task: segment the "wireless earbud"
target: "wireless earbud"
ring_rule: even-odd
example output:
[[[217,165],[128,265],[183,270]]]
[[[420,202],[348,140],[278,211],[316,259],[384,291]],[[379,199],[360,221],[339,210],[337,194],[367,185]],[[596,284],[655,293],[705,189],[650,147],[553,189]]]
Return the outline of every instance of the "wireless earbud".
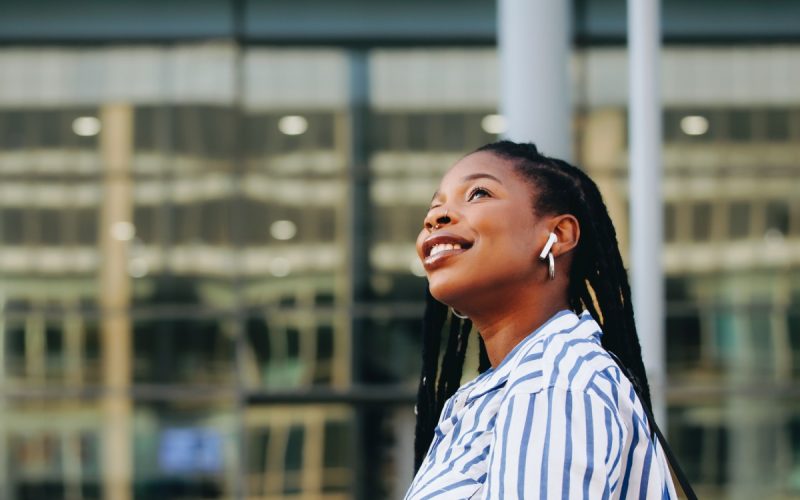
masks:
[[[558,241],[556,236],[552,231],[548,238],[548,240],[539,256],[539,260],[544,260],[550,252],[554,243]]]
[[[558,241],[556,236],[552,231],[549,235],[548,240],[542,251],[539,256],[540,260],[548,259],[548,272],[550,280],[555,280],[555,270],[554,257],[551,250],[554,243]]]

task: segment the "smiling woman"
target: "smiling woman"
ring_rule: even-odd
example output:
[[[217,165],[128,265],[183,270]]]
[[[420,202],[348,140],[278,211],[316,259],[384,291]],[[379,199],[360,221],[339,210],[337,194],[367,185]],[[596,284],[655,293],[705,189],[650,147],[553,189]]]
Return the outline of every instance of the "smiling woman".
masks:
[[[441,180],[417,240],[417,250],[428,277],[429,293],[424,325],[423,367],[417,404],[416,475],[405,499],[459,498],[677,498],[668,462],[649,409],[650,395],[634,323],[628,281],[618,249],[614,228],[596,185],[583,171],[563,161],[541,155],[534,145],[504,141],[484,146],[456,163]],[[481,375],[459,388],[467,341],[474,324],[481,338]],[[450,336],[439,368],[440,331],[449,323]]]

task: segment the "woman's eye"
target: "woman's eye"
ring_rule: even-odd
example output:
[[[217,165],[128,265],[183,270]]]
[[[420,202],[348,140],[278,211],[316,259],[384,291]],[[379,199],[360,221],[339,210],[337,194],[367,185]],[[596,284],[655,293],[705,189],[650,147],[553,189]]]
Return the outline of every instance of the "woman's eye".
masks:
[[[468,201],[471,201],[475,199],[486,197],[490,196],[490,194],[485,188],[477,187],[470,191],[468,198]]]

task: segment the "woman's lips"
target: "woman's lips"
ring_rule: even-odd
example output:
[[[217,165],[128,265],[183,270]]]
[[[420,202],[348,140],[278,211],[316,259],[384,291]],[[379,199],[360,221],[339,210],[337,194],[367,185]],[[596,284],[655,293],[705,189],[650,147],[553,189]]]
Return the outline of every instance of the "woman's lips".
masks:
[[[473,246],[473,242],[468,240],[456,233],[445,230],[441,230],[428,236],[422,243],[422,252],[425,256],[422,261],[425,268],[430,270],[438,266],[449,258],[456,256],[468,250]]]
[[[432,269],[436,267],[447,259],[465,252],[469,249],[467,248],[456,247],[450,244],[450,248],[439,249],[424,259],[423,263],[426,269]]]

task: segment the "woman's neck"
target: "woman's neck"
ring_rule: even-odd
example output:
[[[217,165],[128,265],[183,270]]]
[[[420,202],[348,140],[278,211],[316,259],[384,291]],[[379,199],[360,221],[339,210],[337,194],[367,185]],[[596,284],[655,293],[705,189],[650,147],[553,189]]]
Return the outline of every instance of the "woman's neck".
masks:
[[[546,301],[540,299],[536,302],[536,307],[530,307],[530,301],[526,307],[513,306],[502,310],[493,310],[488,314],[470,318],[480,333],[486,347],[487,353],[492,367],[497,367],[514,348],[524,339],[559,311],[570,308],[566,299]]]

